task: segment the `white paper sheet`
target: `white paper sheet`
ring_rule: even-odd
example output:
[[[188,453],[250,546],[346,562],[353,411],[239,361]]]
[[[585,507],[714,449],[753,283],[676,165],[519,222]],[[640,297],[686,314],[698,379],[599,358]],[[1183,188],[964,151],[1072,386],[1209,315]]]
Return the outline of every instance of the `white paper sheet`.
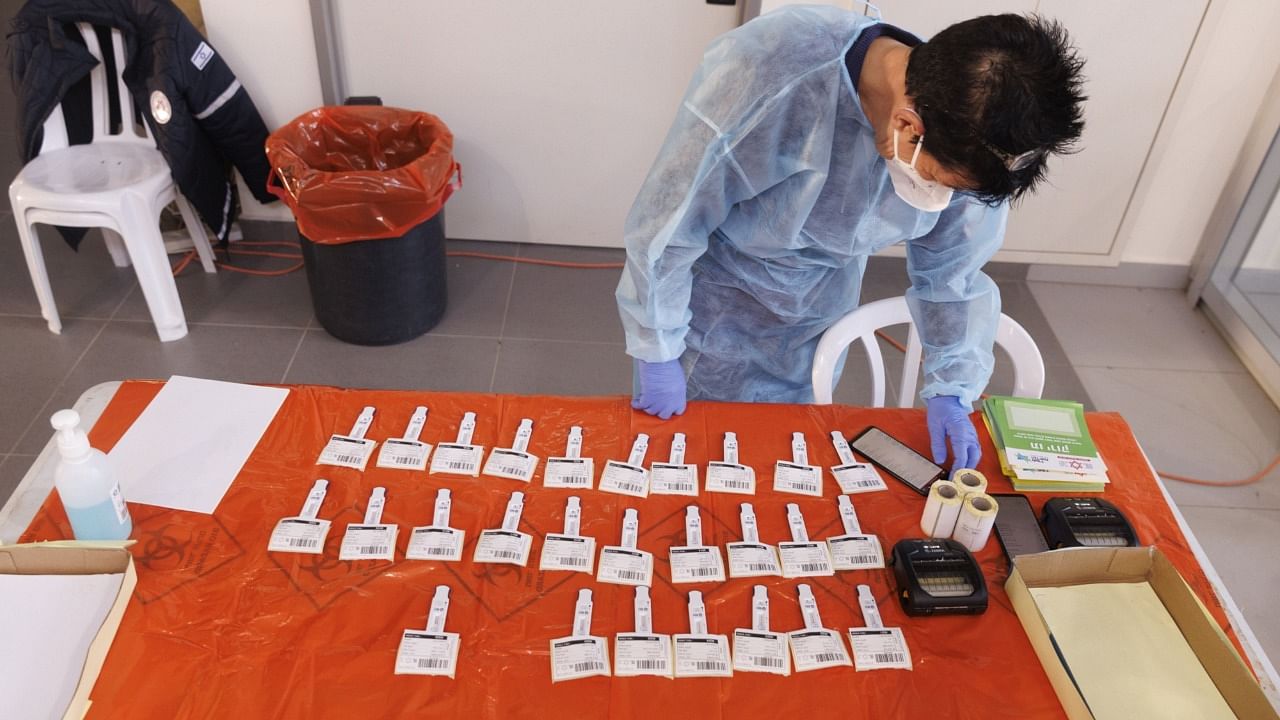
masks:
[[[89,647],[109,612],[123,579],[124,574],[82,575],[22,575],[0,574],[0,636],[6,649],[0,656],[0,711],[7,718],[60,720],[74,695]]]
[[[212,514],[288,395],[289,390],[173,376],[110,452],[126,501]]]

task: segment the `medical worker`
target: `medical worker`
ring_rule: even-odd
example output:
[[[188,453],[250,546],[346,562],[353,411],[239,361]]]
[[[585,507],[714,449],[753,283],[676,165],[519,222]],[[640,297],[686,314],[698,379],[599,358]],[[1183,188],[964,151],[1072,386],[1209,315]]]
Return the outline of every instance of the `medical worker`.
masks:
[[[1002,15],[975,18],[949,27],[927,42],[861,14],[829,7],[790,6],[758,18],[712,41],[687,91],[676,119],[625,223],[627,261],[616,295],[638,381],[632,406],[664,419],[683,412],[687,400],[812,403],[811,370],[816,345],[826,328],[857,307],[867,256],[904,241],[911,286],[906,297],[924,347],[923,386],[933,457],[944,464],[950,442],[953,469],[976,466],[980,449],[969,412],[991,375],[1000,300],[996,284],[980,270],[1002,244],[1009,204],[1033,189],[1045,175],[1048,156],[1070,151],[1083,130],[1082,64],[1060,25],[1034,16]]]

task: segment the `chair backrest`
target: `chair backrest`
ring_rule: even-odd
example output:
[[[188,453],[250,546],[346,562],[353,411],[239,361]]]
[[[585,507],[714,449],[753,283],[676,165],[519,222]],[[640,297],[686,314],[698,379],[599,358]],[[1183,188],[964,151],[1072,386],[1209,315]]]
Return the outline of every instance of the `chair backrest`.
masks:
[[[110,32],[115,71],[114,76],[108,77],[104,56],[97,34],[92,25],[85,23],[75,23],[88,50],[99,62],[90,72],[91,103],[93,142],[108,141],[141,143],[155,145],[145,121],[137,125],[135,108],[128,89],[121,76],[125,66],[123,37],[119,29],[112,28]],[[52,111],[43,126],[43,139],[40,152],[65,148],[70,144],[65,120],[66,104],[62,103]],[[112,132],[110,110],[111,94],[108,90],[108,82],[116,84],[120,122],[119,132]]]
[[[885,369],[883,356],[874,332],[883,328],[905,323],[910,326],[897,407],[913,407],[922,353],[922,346],[905,298],[900,296],[867,303],[841,318],[822,335],[815,355],[812,373],[812,381],[816,404],[832,404],[835,369],[846,350],[853,342],[861,340],[865,347],[872,378],[872,407],[883,407],[885,403]],[[1001,314],[996,336],[996,345],[1003,347],[1012,359],[1014,370],[1014,396],[1039,398],[1043,390],[1045,374],[1043,359],[1037,346],[1027,331],[1009,316]]]

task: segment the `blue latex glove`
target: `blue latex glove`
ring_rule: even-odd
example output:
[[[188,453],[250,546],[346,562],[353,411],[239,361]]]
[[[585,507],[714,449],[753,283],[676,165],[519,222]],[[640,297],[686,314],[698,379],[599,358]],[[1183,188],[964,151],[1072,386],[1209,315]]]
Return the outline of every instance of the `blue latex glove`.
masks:
[[[637,359],[635,362],[639,381],[637,390],[632,403],[632,407],[665,420],[674,415],[682,414],[686,408],[686,378],[679,359],[655,363],[650,363]]]
[[[943,465],[947,457],[947,439],[950,438],[953,460],[951,471],[967,468],[975,468],[981,456],[981,451],[976,430],[969,416],[970,410],[964,407],[957,396],[935,396],[927,400],[927,423],[930,436],[933,461],[939,465]]]

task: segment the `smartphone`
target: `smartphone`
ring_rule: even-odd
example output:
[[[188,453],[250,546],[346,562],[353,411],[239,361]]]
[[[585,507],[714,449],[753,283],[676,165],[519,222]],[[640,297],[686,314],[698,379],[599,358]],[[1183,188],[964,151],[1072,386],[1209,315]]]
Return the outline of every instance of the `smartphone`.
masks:
[[[1027,497],[1021,494],[992,494],[1000,507],[995,522],[995,531],[1006,556],[1011,563],[1016,556],[1049,551],[1050,548],[1034,511]]]
[[[945,470],[911,448],[891,436],[879,428],[872,426],[850,440],[851,449],[867,458],[870,462],[922,495],[928,495],[929,487],[934,481],[945,475]]]

